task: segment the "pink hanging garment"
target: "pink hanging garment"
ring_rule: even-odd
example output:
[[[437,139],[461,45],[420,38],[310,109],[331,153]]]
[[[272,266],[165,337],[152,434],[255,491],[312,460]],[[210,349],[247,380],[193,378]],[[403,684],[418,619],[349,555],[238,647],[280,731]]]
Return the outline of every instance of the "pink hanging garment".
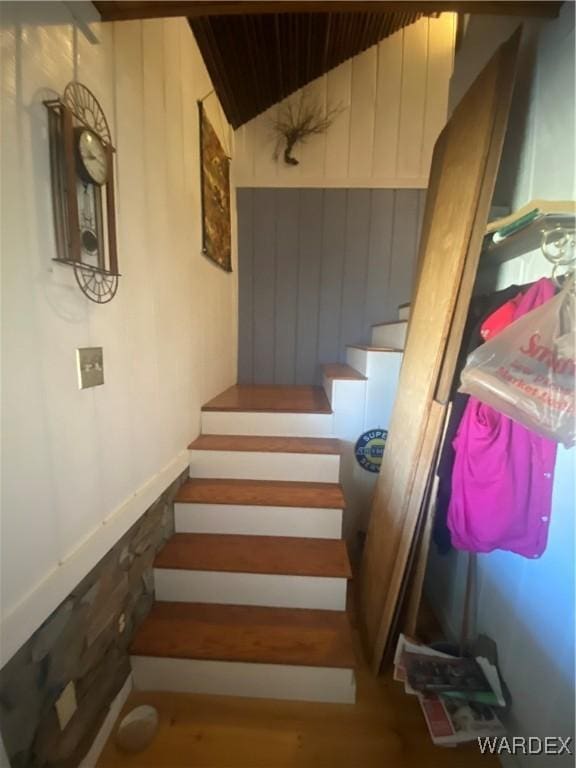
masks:
[[[498,549],[508,550],[532,559],[541,556],[546,547],[551,508],[553,481],[557,444],[532,432],[474,398],[470,397],[453,444],[456,453],[452,477],[452,493],[448,511],[448,524],[454,546],[459,549],[476,552],[488,552]],[[551,280],[542,278],[528,289],[517,304],[511,322],[544,303],[554,295],[554,286]]]

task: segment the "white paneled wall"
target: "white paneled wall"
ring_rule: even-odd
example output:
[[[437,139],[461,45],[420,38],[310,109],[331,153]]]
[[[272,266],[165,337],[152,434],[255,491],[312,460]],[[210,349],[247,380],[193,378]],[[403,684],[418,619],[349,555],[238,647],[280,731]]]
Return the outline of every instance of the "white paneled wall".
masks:
[[[279,107],[275,106],[235,131],[236,182],[239,187],[318,187],[423,188],[427,186],[433,145],[446,120],[450,77],[452,73],[455,26],[455,14],[445,13],[438,18],[421,19],[330,71],[290,97],[296,103],[303,97],[324,109],[329,106],[342,108],[333,124],[325,134],[312,137],[308,143],[293,153],[301,162],[296,167],[274,159],[275,140],[271,124]]]
[[[94,25],[99,44],[91,44],[76,26],[65,2],[2,3],[1,49],[2,249],[2,440],[3,460],[1,568],[2,660],[10,656],[170,482],[188,465],[187,444],[199,432],[201,404],[235,381],[237,324],[236,280],[201,256],[197,103],[212,87],[187,23],[181,19]],[[55,254],[50,191],[46,112],[41,100],[62,90],[71,79],[79,79],[95,92],[106,112],[118,153],[118,237],[121,278],[117,297],[105,307],[92,304],[78,291],[71,270],[51,262]],[[105,386],[78,391],[74,351],[83,345],[104,347]],[[206,108],[224,144],[230,146],[230,133],[213,96]]]

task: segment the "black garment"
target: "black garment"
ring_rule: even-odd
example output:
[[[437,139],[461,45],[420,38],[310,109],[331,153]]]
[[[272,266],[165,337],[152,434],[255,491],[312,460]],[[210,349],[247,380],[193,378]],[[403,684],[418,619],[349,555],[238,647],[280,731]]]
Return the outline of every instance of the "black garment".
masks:
[[[451,493],[451,483],[455,454],[453,443],[470,396],[458,392],[461,371],[465,368],[467,357],[484,342],[481,333],[481,326],[488,317],[500,307],[526,289],[529,285],[521,286],[513,285],[503,290],[487,295],[480,295],[472,298],[456,367],[451,394],[452,408],[440,457],[437,471],[439,482],[435,517],[433,529],[433,539],[440,554],[447,554],[452,548],[450,533],[447,524],[447,516]]]

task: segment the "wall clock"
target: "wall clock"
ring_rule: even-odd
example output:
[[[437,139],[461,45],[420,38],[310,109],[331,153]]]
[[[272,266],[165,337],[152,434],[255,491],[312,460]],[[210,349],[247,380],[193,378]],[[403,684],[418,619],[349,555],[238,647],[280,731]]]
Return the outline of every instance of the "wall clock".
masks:
[[[88,298],[99,304],[108,303],[116,294],[119,277],[116,238],[116,222],[114,188],[114,149],[107,120],[98,101],[92,92],[81,83],[73,81],[66,86],[62,97],[44,102],[48,112],[52,191],[57,252],[55,261],[72,266],[78,285]]]

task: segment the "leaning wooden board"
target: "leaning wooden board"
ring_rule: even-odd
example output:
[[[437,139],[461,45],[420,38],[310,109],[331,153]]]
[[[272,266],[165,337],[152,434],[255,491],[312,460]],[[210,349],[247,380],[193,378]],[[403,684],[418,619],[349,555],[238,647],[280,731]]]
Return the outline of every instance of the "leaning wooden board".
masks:
[[[373,670],[379,670],[390,631],[433,456],[441,430],[441,408],[432,407],[440,375],[445,382],[453,375],[455,356],[452,351],[457,345],[450,334],[462,334],[462,310],[469,302],[474,280],[462,278],[475,274],[503,143],[513,87],[520,36],[520,29],[496,53],[459,104],[439,138],[434,154],[420,250],[418,280],[412,305],[407,341],[389,433],[374,500],[361,570],[360,591],[362,618]]]

